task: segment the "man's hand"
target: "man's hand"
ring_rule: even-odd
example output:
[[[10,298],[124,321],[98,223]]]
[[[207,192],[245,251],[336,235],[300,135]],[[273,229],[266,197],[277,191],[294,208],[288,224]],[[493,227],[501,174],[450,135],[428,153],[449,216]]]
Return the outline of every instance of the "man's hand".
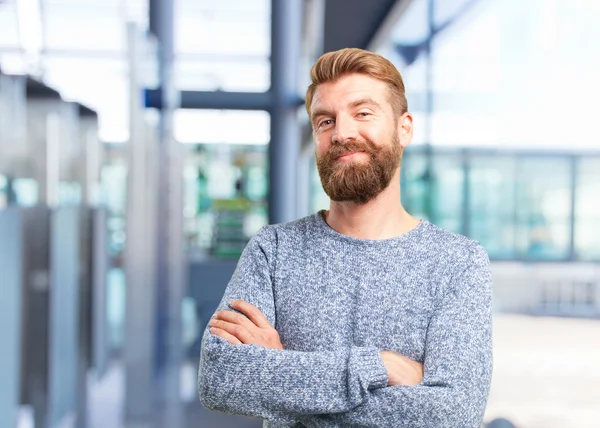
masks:
[[[400,354],[389,351],[381,351],[381,356],[388,373],[388,386],[402,385],[403,386],[414,386],[419,384],[423,380],[424,370],[423,365]]]
[[[269,348],[278,349],[283,349],[278,332],[274,329],[261,311],[253,305],[247,302],[239,300],[234,300],[230,302],[230,307],[242,313],[242,314],[227,310],[224,310],[216,313],[209,323],[210,327],[210,333],[223,338],[232,344],[254,344]]]

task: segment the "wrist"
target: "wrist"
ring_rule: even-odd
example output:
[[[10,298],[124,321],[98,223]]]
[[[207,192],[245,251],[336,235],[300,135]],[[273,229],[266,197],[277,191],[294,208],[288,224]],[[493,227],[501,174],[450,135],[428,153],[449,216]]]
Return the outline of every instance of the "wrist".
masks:
[[[381,357],[388,373],[388,386],[414,386],[419,384],[423,378],[423,365],[400,354],[390,351],[380,351]]]
[[[387,387],[388,383],[388,372],[379,352],[379,351],[373,348],[361,348],[361,364],[363,367],[364,373],[366,373],[368,383],[367,388],[371,390]]]

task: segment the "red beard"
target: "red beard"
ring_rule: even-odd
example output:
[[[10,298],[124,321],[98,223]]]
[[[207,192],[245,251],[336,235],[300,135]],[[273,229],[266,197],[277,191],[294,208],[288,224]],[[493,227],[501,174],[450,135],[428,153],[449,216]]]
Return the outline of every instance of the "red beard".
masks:
[[[392,144],[379,146],[368,140],[361,141],[357,140],[350,140],[343,143],[333,143],[329,150],[319,158],[317,155],[317,167],[325,193],[335,202],[348,201],[363,204],[371,200],[381,193],[389,185],[391,180],[400,164],[402,155],[402,149],[396,132],[393,133]],[[349,152],[366,152],[371,158],[367,161],[341,162],[336,159]]]

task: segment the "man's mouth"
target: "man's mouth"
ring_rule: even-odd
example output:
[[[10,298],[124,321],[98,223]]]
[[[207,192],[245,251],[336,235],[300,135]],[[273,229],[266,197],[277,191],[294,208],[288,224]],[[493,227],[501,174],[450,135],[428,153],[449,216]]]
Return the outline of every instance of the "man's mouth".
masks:
[[[336,160],[349,160],[359,156],[366,152],[360,151],[347,151],[349,152],[345,152],[336,157]]]
[[[356,150],[354,151],[345,152],[339,155],[336,159],[341,159],[350,157],[359,153],[364,153],[364,152]]]

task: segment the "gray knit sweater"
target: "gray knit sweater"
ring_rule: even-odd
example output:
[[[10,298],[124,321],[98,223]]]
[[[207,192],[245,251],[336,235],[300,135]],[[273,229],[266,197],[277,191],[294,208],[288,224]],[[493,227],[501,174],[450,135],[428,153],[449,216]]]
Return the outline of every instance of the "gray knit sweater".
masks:
[[[245,300],[259,307],[279,333],[284,350],[270,349],[255,345],[233,345],[205,330],[200,361],[198,385],[200,400],[207,408],[235,414],[262,417],[265,427],[425,427],[440,428],[479,427],[483,418],[492,372],[491,315],[491,278],[487,253],[478,243],[443,230],[426,221],[421,221],[415,229],[399,237],[383,240],[368,240],[353,238],[333,231],[319,213],[296,221],[262,228],[247,245],[217,310],[229,309],[228,302],[233,299]],[[424,364],[424,380],[417,386],[387,386],[387,372],[379,353],[382,349],[394,351]]]

